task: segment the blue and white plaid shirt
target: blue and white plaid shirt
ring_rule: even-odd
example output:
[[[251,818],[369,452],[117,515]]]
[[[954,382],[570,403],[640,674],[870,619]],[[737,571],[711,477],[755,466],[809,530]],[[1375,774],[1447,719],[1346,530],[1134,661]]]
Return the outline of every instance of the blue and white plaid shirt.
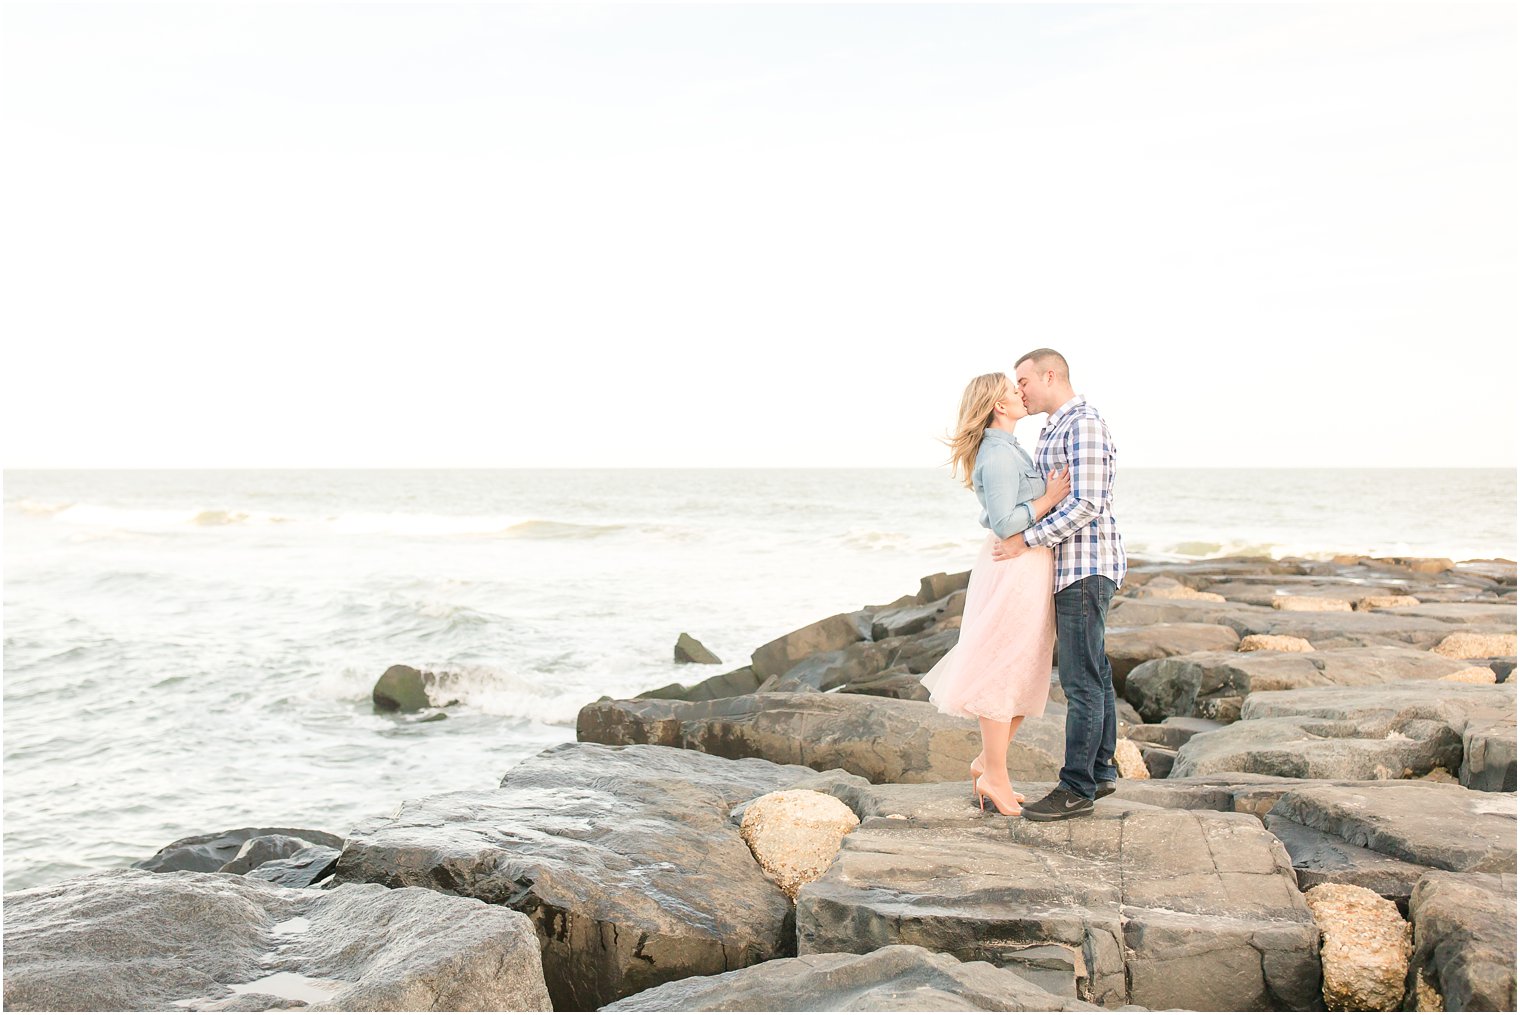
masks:
[[[1023,532],[1027,545],[1053,547],[1056,569],[1054,590],[1058,592],[1086,576],[1102,574],[1121,586],[1127,570],[1126,554],[1112,511],[1116,451],[1109,431],[1099,413],[1078,395],[1052,413],[1040,435],[1035,458],[1043,476],[1058,467],[1070,467],[1072,491],[1053,511]]]

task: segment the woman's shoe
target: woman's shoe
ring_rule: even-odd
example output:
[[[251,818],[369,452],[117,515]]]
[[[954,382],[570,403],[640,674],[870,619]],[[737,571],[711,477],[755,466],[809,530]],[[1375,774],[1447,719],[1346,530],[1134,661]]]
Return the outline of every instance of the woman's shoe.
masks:
[[[976,780],[984,773],[984,768],[978,765],[977,761],[973,760],[970,765],[970,776],[972,784],[972,792],[974,797],[978,795],[976,784]],[[1015,791],[1013,795],[1017,802],[1022,803],[1025,801],[1025,796]]]
[[[1011,804],[1012,809],[1008,809],[990,792],[981,786],[979,776],[973,784],[977,794],[979,809],[985,812],[985,799],[992,799],[997,812],[1005,816],[1019,816],[1022,812],[1017,802]],[[1020,797],[1015,791],[1013,797]]]

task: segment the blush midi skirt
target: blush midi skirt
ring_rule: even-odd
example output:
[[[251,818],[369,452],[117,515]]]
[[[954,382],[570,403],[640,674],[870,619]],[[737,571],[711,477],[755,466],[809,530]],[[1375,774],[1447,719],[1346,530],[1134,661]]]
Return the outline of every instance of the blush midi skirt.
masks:
[[[1034,547],[1010,560],[994,561],[991,554],[998,537],[989,532],[970,574],[958,643],[920,681],[930,692],[930,700],[942,713],[969,718],[984,717],[999,721],[1043,715],[1048,701],[1055,633],[1053,592],[1054,562],[1050,548]]]

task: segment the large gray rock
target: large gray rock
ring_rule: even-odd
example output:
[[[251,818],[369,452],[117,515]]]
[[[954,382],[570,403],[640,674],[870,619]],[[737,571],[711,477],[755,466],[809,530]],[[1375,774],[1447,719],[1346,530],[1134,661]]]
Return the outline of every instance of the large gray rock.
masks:
[[[798,955],[869,951],[891,944],[916,944],[969,961],[981,960],[1005,967],[1057,993],[1105,1005],[1128,1004],[1208,1010],[1309,1009],[1319,1004],[1318,932],[1299,893],[1287,855],[1253,815],[1171,811],[1105,797],[1089,817],[1054,824],[976,815],[962,786],[873,786],[873,807],[902,817],[869,817],[844,840],[839,857],[824,875],[800,889],[797,906]],[[1049,789],[1050,783],[1017,786],[1031,800]]]
[[[577,735],[580,741],[609,744],[652,744],[682,748],[728,758],[758,758],[822,770],[838,768],[876,782],[931,782],[968,778],[968,764],[981,751],[979,729],[968,720],[944,715],[929,703],[858,694],[762,693],[714,701],[693,703],[647,699],[605,700],[583,706],[577,719]],[[1054,779],[1064,761],[1065,708],[1052,702],[1042,718],[1024,720],[1007,753],[1012,779]]]
[[[1454,571],[1467,576],[1480,576],[1499,585],[1514,589],[1517,582],[1517,566],[1515,561],[1501,558],[1492,558],[1488,559],[1475,559],[1461,562],[1455,565]]]
[[[779,686],[781,682],[793,681],[819,691],[828,691],[856,683],[868,681],[875,675],[895,665],[908,638],[894,638],[883,642],[861,641],[842,649],[819,653],[802,660],[772,680],[778,681],[771,686]]]
[[[840,689],[840,693],[873,695],[891,698],[927,702],[930,696],[928,688],[924,685],[920,674],[913,673],[904,666],[897,666],[877,674],[850,683]]]
[[[1424,584],[1391,578],[1372,582],[1343,580],[1313,576],[1291,576],[1273,575],[1257,576],[1243,575],[1207,584],[1207,591],[1223,596],[1227,601],[1271,608],[1274,599],[1283,596],[1300,596],[1341,600],[1352,602],[1374,595],[1415,595]]]
[[[957,591],[968,589],[969,584],[970,570],[951,574],[941,572],[921,578],[919,597],[922,602],[931,602],[942,599]]]
[[[1185,585],[1202,590],[1216,582],[1238,576],[1303,575],[1309,573],[1304,561],[1288,558],[1278,559],[1262,556],[1232,556],[1180,562],[1154,562],[1130,557],[1125,587],[1143,585],[1158,577],[1169,577]]]
[[[1153,744],[1174,750],[1178,749],[1195,735],[1220,729],[1226,725],[1217,721],[1188,716],[1184,717],[1170,717],[1158,724],[1139,724],[1131,726],[1124,735],[1137,742]]]
[[[1424,603],[1414,606],[1402,606],[1385,608],[1379,611],[1392,616],[1426,618],[1434,618],[1457,626],[1455,630],[1462,630],[1466,627],[1477,626],[1492,630],[1503,630],[1514,631],[1516,627],[1516,605],[1485,602],[1459,602],[1455,603]]]
[[[189,836],[175,841],[157,851],[152,857],[132,863],[131,867],[154,872],[182,871],[215,872],[234,860],[249,839],[272,835],[289,836],[310,843],[336,849],[344,844],[340,836],[322,831],[289,827],[246,827],[221,832]]]
[[[388,668],[377,681],[372,690],[372,699],[376,712],[417,712],[433,706],[446,706],[458,704],[458,700],[450,695],[451,690],[457,684],[458,674],[426,672],[401,663]]]
[[[1139,665],[1150,660],[1204,652],[1235,651],[1241,639],[1233,628],[1224,625],[1179,623],[1175,624],[1160,624],[1132,629],[1108,627],[1105,636],[1105,650],[1112,669],[1116,691],[1122,696],[1127,676]]]
[[[1424,867],[1461,872],[1515,873],[1516,802],[1513,796],[1475,791],[1450,784],[1408,780],[1364,783],[1360,785],[1321,785],[1290,789],[1279,798],[1267,816],[1287,820],[1402,861]]]
[[[1517,788],[1517,750],[1516,723],[1512,712],[1509,718],[1493,718],[1478,716],[1468,716],[1462,730],[1463,758],[1459,775],[1462,784],[1475,789],[1497,792],[1515,792]]]
[[[722,660],[698,640],[685,632],[681,632],[674,647],[673,658],[676,663],[715,664],[721,664]]]
[[[1180,776],[1236,771],[1300,778],[1363,779],[1420,777],[1436,769],[1464,772],[1463,784],[1483,788],[1502,788],[1506,763],[1513,764],[1515,693],[1512,685],[1471,685],[1437,680],[1404,682],[1381,687],[1314,687],[1285,691],[1259,691],[1246,698],[1239,723],[1191,739],[1180,751],[1172,772]],[[1466,743],[1475,747],[1473,765],[1466,766]]]
[[[961,962],[951,955],[912,945],[890,945],[862,955],[849,953],[813,954],[803,957],[778,959],[720,975],[691,978],[659,986],[606,1006],[602,1011],[1101,1011],[1099,1007],[1049,993],[1027,979],[985,962]]]
[[[549,1000],[540,964],[538,942],[528,918],[509,910],[424,889],[387,890],[376,885],[346,885],[330,891],[292,890],[230,874],[154,873],[122,867],[5,895],[4,1003],[6,1010],[264,1010],[304,1006],[365,1011],[548,1010]]]
[[[1157,722],[1168,716],[1194,716],[1229,720],[1237,717],[1246,695],[1256,691],[1332,685],[1345,686],[1375,686],[1413,680],[1434,680],[1470,667],[1471,663],[1446,659],[1428,652],[1387,646],[1298,653],[1250,652],[1213,652],[1155,660],[1138,666],[1126,683],[1125,696],[1148,722]]]
[[[747,666],[735,670],[715,675],[688,686],[680,683],[673,683],[642,692],[636,697],[645,698],[670,699],[700,701],[752,693],[760,686],[760,680],[751,667]]]
[[[1516,1011],[1516,877],[1512,874],[1469,874],[1429,873],[1416,886],[1409,906],[1414,935],[1414,952],[1411,962],[1406,1008],[1417,1011],[1419,978],[1441,994],[1446,1011]]]
[[[323,846],[312,846],[288,857],[268,861],[249,871],[246,877],[270,882],[285,888],[310,888],[318,886],[336,871],[337,861],[342,851]]]
[[[251,837],[244,842],[236,856],[218,870],[225,873],[245,874],[268,862],[286,859],[318,845],[307,840],[295,836],[272,834]]]
[[[1449,771],[1461,765],[1461,739],[1442,721],[1416,717],[1376,718],[1353,721],[1292,717],[1243,720],[1214,732],[1195,736],[1179,750],[1170,773],[1180,777],[1226,772],[1244,772],[1304,779],[1372,780],[1419,777],[1439,768]]]
[[[394,887],[413,885],[475,898],[528,914],[542,941],[545,978],[556,1009],[588,1010],[668,980],[717,973],[787,954],[790,950],[791,902],[762,872],[729,816],[735,804],[816,776],[810,769],[777,765],[759,759],[731,760],[656,746],[611,747],[582,743],[552,747],[509,770],[498,790],[453,792],[406,801],[394,817],[354,829],[345,845],[335,879],[338,883],[371,882]]]
[[[836,615],[787,634],[756,649],[752,655],[752,668],[760,680],[784,673],[807,657],[844,648],[858,641],[867,640],[870,636],[872,617],[866,610],[853,613]]]
[[[1393,615],[1386,611],[1339,613],[1285,611],[1235,602],[1214,603],[1157,599],[1115,599],[1106,623],[1114,627],[1133,628],[1156,624],[1195,623],[1227,625],[1243,637],[1252,634],[1284,635],[1304,638],[1321,650],[1377,646],[1431,649],[1454,630],[1492,632],[1512,631],[1514,626],[1495,621],[1458,626],[1434,617]]]
[[[965,590],[952,593],[941,599],[921,605],[910,605],[875,613],[871,628],[872,640],[881,641],[894,637],[913,635],[923,632],[951,617],[961,617],[964,608]]]

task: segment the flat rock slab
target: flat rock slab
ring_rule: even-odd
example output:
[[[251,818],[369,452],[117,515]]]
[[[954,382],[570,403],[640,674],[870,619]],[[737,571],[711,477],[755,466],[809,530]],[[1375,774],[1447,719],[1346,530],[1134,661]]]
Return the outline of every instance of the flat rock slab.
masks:
[[[1321,785],[1292,789],[1283,794],[1269,812],[1269,817],[1279,817],[1404,862],[1437,869],[1462,872],[1515,873],[1516,856],[1516,804],[1514,796],[1469,790],[1456,785],[1419,781],[1388,781],[1349,786]]]
[[[696,977],[661,985],[602,1008],[606,1011],[1102,1011],[1100,1007],[1050,993],[1010,971],[985,962],[963,962],[947,954],[912,945],[890,945],[865,954],[831,953],[781,959],[714,976]]]
[[[1386,646],[1297,653],[1253,652],[1210,652],[1155,660],[1138,666],[1129,676],[1124,695],[1147,722],[1156,722],[1173,715],[1231,720],[1238,717],[1246,695],[1256,692],[1322,686],[1377,686],[1415,680],[1435,680],[1471,667],[1471,662],[1447,659],[1426,651]]]
[[[298,1007],[363,1011],[550,1010],[537,941],[529,919],[517,912],[421,889],[388,890],[377,885],[344,885],[328,891],[288,889],[226,873],[154,873],[122,867],[5,895],[4,1005],[7,1010],[265,1010]]]
[[[1404,617],[1435,618],[1457,626],[1458,631],[1465,626],[1476,625],[1491,629],[1514,631],[1516,626],[1516,606],[1512,604],[1474,602],[1457,602],[1453,603],[1422,603],[1418,605],[1381,608],[1380,612],[1388,615]]]
[[[1293,612],[1235,602],[1213,603],[1185,601],[1117,599],[1106,620],[1110,626],[1132,628],[1158,624],[1192,623],[1221,624],[1234,628],[1242,637],[1252,634],[1270,634],[1302,637],[1321,650],[1375,646],[1409,647],[1429,650],[1454,631],[1477,631],[1501,633],[1513,630],[1513,624],[1500,621],[1475,622],[1457,627],[1445,620],[1427,616],[1398,616],[1384,610],[1348,613]]]
[[[1411,968],[1442,995],[1446,1011],[1516,1011],[1516,877],[1512,874],[1468,874],[1430,873],[1417,884],[1409,905],[1414,934],[1414,951]],[[1405,999],[1407,1008],[1414,1009],[1415,990]]]
[[[1437,768],[1460,773],[1462,784],[1483,789],[1503,789],[1506,781],[1513,787],[1516,700],[1514,685],[1476,685],[1426,679],[1376,687],[1312,687],[1281,691],[1257,691],[1244,700],[1239,722],[1190,739],[1179,752],[1172,771],[1180,776],[1237,771],[1301,778],[1364,779],[1420,777]]]
[[[1338,580],[1309,576],[1268,575],[1264,576],[1236,576],[1226,580],[1210,582],[1205,586],[1208,591],[1222,596],[1228,601],[1270,607],[1275,598],[1283,596],[1301,596],[1342,600],[1352,602],[1371,596],[1397,594],[1418,595],[1421,585],[1390,577],[1372,579]]]
[[[1418,778],[1436,769],[1455,770],[1461,765],[1462,740],[1446,723],[1426,718],[1408,717],[1354,721],[1285,716],[1236,722],[1220,730],[1195,736],[1178,751],[1171,772],[1178,777],[1225,772],[1248,772],[1293,778],[1362,780]]]
[[[1382,783],[1353,780],[1300,779],[1240,772],[1223,772],[1214,774],[1146,780],[1119,780],[1114,799],[1176,809],[1217,810],[1252,814],[1263,820],[1280,798],[1291,790],[1318,786],[1357,787]]]
[[[1169,810],[1105,798],[1090,816],[1051,824],[976,814],[960,786],[872,786],[876,808],[891,808],[901,817],[869,817],[845,839],[838,858],[824,875],[801,889],[796,907],[799,956],[836,952],[865,953],[890,944],[912,944],[1007,968],[1054,992],[1098,1004],[1210,1010],[1309,1009],[1319,1005],[1318,932],[1302,899],[1286,852],[1253,815]],[[1031,801],[1051,787],[1047,783],[1018,786]]]
[[[876,782],[933,782],[967,777],[969,763],[980,752],[980,735],[971,721],[942,714],[930,703],[865,694],[762,693],[706,702],[645,699],[603,700],[582,707],[576,725],[580,741],[607,744],[653,744],[687,749],[726,758],[757,758],[822,770],[838,768]],[[1055,779],[1064,761],[1065,709],[1052,701],[1043,717],[1025,720],[1009,748],[1009,769],[1013,779]]]
[[[657,746],[606,747],[594,744],[564,744],[546,750],[511,769],[497,790],[453,792],[404,802],[394,817],[355,829],[345,844],[335,878],[339,883],[372,882],[393,887],[414,885],[497,904],[527,914],[542,941],[545,978],[556,1010],[590,1010],[666,981],[724,971],[788,954],[791,949],[791,902],[762,872],[729,816],[735,804],[816,776],[816,772],[755,759],[735,761]]]

